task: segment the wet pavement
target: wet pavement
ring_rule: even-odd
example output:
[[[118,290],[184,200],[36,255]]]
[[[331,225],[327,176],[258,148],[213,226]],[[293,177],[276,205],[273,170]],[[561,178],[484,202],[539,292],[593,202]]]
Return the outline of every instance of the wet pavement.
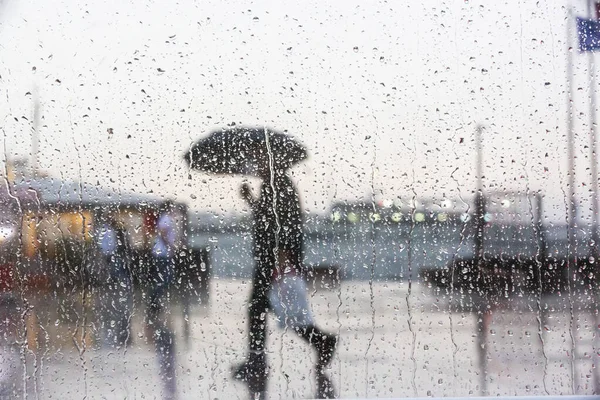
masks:
[[[407,283],[344,282],[339,289],[311,291],[310,297],[317,324],[340,334],[340,347],[329,371],[341,397],[477,396],[482,394],[481,360],[478,348],[477,322],[475,314],[453,307],[453,313],[448,312],[448,297],[414,283],[410,289]],[[11,372],[15,391],[27,385],[27,398],[160,399],[164,396],[165,378],[161,372],[154,342],[155,332],[144,325],[144,308],[136,301],[131,318],[131,345],[120,348],[109,346],[100,339],[102,331],[93,312],[83,312],[85,303],[78,292],[59,301],[51,296],[30,302],[35,313],[25,313],[23,319],[29,346],[13,346],[14,352],[3,351],[4,365],[18,366],[20,360],[26,360],[27,369],[2,367],[2,372]],[[487,395],[593,394],[594,372],[592,367],[593,335],[599,331],[589,311],[580,309],[585,303],[572,302],[565,296],[543,300],[540,306],[547,311],[541,314],[536,299],[509,298],[504,307],[495,307],[486,327],[487,371]],[[250,286],[249,281],[213,280],[210,308],[192,303],[188,317],[184,317],[184,307],[174,300],[168,308],[167,329],[174,339],[176,390],[179,399],[216,398],[247,398],[244,387],[230,378],[230,367],[244,357],[246,332],[245,313]],[[268,356],[271,369],[270,398],[311,398],[316,391],[311,366],[316,357],[304,342],[291,332],[279,329],[271,317]]]

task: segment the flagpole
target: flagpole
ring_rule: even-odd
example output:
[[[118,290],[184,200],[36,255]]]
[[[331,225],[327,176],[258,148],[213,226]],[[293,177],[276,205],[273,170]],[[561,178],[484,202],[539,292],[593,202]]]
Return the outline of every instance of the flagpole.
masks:
[[[39,90],[36,84],[33,91],[34,100],[33,111],[33,125],[31,141],[31,163],[32,175],[34,178],[37,174],[39,165],[39,135],[41,112],[41,106],[39,96]]]
[[[594,53],[590,51],[588,54],[588,68],[590,91],[589,95],[590,131],[589,143],[590,159],[591,184],[592,190],[592,237],[591,256],[597,259],[598,251],[598,233],[597,229],[598,221],[598,175],[596,157],[597,151],[596,108],[596,83],[594,59]],[[594,19],[593,10],[590,3],[595,3],[595,0],[588,1],[588,12],[590,19]]]
[[[590,255],[594,260],[594,278],[592,283],[595,297],[596,307],[600,306],[598,302],[600,299],[598,284],[600,270],[598,256],[599,237],[598,232],[598,215],[599,211],[598,198],[598,174],[596,157],[597,153],[596,107],[596,70],[594,62],[594,52],[590,51],[588,54],[588,68],[590,92],[589,95],[589,112],[590,124],[589,149],[592,198],[591,238]],[[594,15],[596,10],[596,0],[587,0],[588,15],[591,20],[597,20],[597,15]],[[600,372],[598,367],[596,367],[594,373],[594,382],[595,394],[600,394]],[[598,335],[595,335],[594,345],[597,350],[593,352],[595,360],[594,363],[597,366],[600,359],[598,356],[598,347],[600,343],[598,339]],[[600,322],[600,318],[595,311],[596,327]]]
[[[568,32],[567,45],[568,49],[567,54],[567,112],[568,116],[567,139],[568,177],[568,185],[569,191],[567,205],[567,218],[569,233],[569,251],[568,258],[571,259],[571,252],[575,242],[572,237],[574,222],[574,204],[575,200],[574,173],[575,164],[574,159],[574,136],[573,127],[574,123],[573,118],[573,53],[574,49],[571,45],[572,37],[572,32],[571,28],[573,12],[569,8],[569,17],[567,22],[568,26]]]
[[[574,135],[573,106],[573,55],[574,49],[572,45],[573,36],[572,27],[574,15],[572,8],[568,7],[567,30],[567,64],[566,68],[567,76],[567,142],[568,184],[569,192],[567,202],[567,225],[568,241],[567,264],[567,278],[568,292],[571,293],[572,284],[571,277],[571,272],[574,250],[576,242],[574,237],[575,231],[574,227],[575,217],[574,213],[575,203],[575,181],[574,177],[575,171],[574,148],[574,143],[575,139]],[[571,375],[572,393],[576,394],[575,387],[576,389],[575,378],[576,380],[574,353],[575,345],[572,340],[571,347]],[[568,301],[572,302],[571,297]]]
[[[567,64],[566,68],[567,76],[567,114],[568,118],[567,123],[567,145],[568,177],[569,197],[567,203],[567,220],[570,234],[571,234],[574,220],[573,214],[574,210],[574,200],[575,196],[574,179],[574,137],[573,126],[574,124],[573,117],[573,53],[574,49],[571,45],[572,37],[572,31],[571,27],[573,14],[571,9],[569,9],[569,17],[567,23],[567,36]],[[574,242],[569,234],[569,243],[570,247]],[[568,250],[570,254],[571,249]]]

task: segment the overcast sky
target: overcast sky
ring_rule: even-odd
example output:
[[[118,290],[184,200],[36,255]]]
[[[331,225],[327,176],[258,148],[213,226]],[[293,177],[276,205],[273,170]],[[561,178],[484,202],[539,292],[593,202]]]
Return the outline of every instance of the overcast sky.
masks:
[[[0,119],[4,128],[7,155],[30,154],[33,95],[38,90],[42,106],[39,161],[42,168],[56,175],[127,190],[169,196],[188,203],[192,209],[231,212],[243,209],[236,192],[242,179],[189,174],[180,156],[193,140],[229,122],[285,128],[309,147],[311,158],[293,171],[307,209],[321,212],[336,200],[425,196],[469,197],[475,186],[475,125],[484,124],[485,183],[488,188],[507,190],[543,190],[551,219],[563,218],[567,191],[566,120],[567,3],[563,1],[503,1],[370,2],[341,0],[276,1],[180,1],[175,4],[141,0],[39,2],[31,0],[4,0],[0,25]],[[575,119],[578,195],[584,200],[583,209],[589,208],[589,177],[587,56],[575,53]],[[575,14],[585,15],[584,2],[575,2]]]

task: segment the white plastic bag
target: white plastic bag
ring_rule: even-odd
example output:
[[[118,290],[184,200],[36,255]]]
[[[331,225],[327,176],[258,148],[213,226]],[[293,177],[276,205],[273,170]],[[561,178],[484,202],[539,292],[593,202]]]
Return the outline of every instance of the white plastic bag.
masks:
[[[279,326],[283,329],[286,327],[295,328],[299,328],[314,325],[314,320],[309,306],[306,283],[301,277],[294,274],[287,274],[281,278],[273,280],[269,296],[271,307],[278,321]]]

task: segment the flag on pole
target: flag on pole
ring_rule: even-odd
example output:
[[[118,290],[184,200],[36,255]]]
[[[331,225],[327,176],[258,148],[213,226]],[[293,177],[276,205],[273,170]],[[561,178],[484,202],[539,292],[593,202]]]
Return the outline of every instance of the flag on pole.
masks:
[[[579,41],[579,50],[582,52],[595,51],[600,50],[600,21],[598,21],[577,17],[577,29]]]

